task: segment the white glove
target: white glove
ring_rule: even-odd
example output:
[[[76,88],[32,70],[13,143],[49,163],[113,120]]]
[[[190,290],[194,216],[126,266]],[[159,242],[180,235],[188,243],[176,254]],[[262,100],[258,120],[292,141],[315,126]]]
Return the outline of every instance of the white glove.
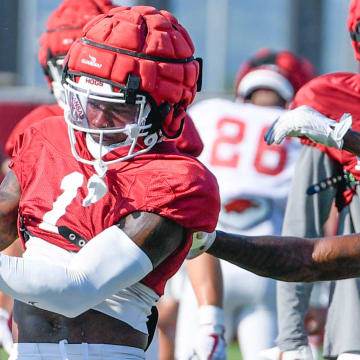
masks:
[[[202,360],[226,360],[226,344],[224,338],[224,323],[223,310],[216,306],[208,305],[199,307],[199,320],[200,326],[197,338],[195,339],[196,343],[194,347],[194,354],[191,358]]]
[[[304,105],[293,110],[286,112],[277,119],[271,126],[266,133],[264,138],[268,145],[275,143],[280,144],[286,136],[305,136],[314,142],[339,149],[342,149],[344,136],[352,124],[352,116],[349,114],[345,114],[341,117],[340,122],[328,118],[322,114],[308,106]]]
[[[0,343],[5,351],[9,354],[10,354],[12,349],[13,343],[13,337],[8,325],[8,321],[10,316],[8,312],[4,309],[0,308]]]
[[[187,256],[187,259],[192,259],[200,255],[208,250],[215,240],[216,236],[216,231],[215,231],[211,233],[203,232],[195,232],[193,235],[193,240],[192,245]]]
[[[297,349],[298,350],[286,351],[282,353],[282,360],[314,360],[311,349],[309,346],[302,346]],[[277,346],[272,348],[266,349],[260,352],[259,353],[259,358],[263,360],[279,360],[280,358],[280,350]]]

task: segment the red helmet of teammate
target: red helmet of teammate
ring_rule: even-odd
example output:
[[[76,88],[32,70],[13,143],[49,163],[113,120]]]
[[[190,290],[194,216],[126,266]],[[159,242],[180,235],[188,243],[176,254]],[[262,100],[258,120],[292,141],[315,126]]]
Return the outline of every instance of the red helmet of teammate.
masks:
[[[46,27],[47,31],[43,33],[40,39],[40,49],[38,55],[39,60],[45,74],[47,80],[60,106],[64,107],[64,91],[61,84],[61,79],[63,60],[69,49],[75,40],[81,37],[82,33],[82,29],[86,23],[97,15],[106,13],[111,9],[115,7],[110,0],[65,0],[60,5],[50,16],[47,21]]]
[[[234,89],[236,98],[248,99],[255,90],[264,88],[274,90],[287,102],[291,101],[298,90],[301,86],[314,77],[314,69],[311,63],[305,58],[296,56],[289,51],[274,52],[267,49],[264,49],[257,52],[254,57],[244,63],[240,68],[236,77]]]
[[[354,51],[355,57],[357,61],[360,61],[360,1],[358,0],[352,0],[350,4],[348,18],[347,26],[350,33],[351,40]]]
[[[129,146],[127,154],[111,161],[102,161],[103,165],[127,159],[148,151],[164,136],[172,138],[180,134],[187,106],[192,102],[197,91],[200,68],[199,59],[193,58],[194,46],[187,32],[169,12],[148,6],[136,6],[134,7],[117,7],[105,15],[98,16],[85,26],[83,37],[75,42],[65,59],[63,84],[65,89],[68,108],[65,112],[65,119],[69,125],[74,153],[75,149],[72,139],[75,139],[74,129],[89,134],[99,145],[108,145],[107,141],[123,136],[116,146]],[[98,128],[90,125],[96,110],[111,119],[111,124]],[[80,161],[95,165],[92,161],[81,158],[79,154],[74,155]],[[97,156],[102,158],[103,152]]]

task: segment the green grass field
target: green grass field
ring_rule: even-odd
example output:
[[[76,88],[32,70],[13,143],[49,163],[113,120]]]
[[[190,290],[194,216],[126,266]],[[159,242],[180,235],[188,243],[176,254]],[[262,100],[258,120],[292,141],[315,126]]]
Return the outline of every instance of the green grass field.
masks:
[[[238,346],[236,342],[231,342],[227,347],[227,359],[230,360],[240,360],[242,359],[239,350]]]
[[[8,358],[7,353],[2,349],[0,349],[0,360],[7,360]]]

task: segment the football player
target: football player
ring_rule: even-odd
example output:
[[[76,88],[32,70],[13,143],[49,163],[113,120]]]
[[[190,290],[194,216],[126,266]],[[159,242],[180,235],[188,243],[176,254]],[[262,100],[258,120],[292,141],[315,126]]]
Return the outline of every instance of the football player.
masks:
[[[264,48],[242,65],[235,82],[235,101],[217,98],[201,101],[191,106],[189,112],[204,142],[204,149],[199,158],[213,173],[217,178],[220,190],[221,208],[217,229],[245,235],[276,235],[280,234],[291,179],[301,142],[291,140],[286,142],[280,147],[266,145],[263,140],[265,132],[274,120],[283,113],[298,89],[314,76],[313,66],[306,59],[298,57],[288,51],[272,51]],[[275,281],[255,275],[222,260],[221,265],[224,278],[225,339],[229,343],[237,336],[243,359],[248,360],[258,359],[260,351],[273,346],[277,331],[276,316]],[[176,349],[178,359],[188,359],[194,335],[198,332],[194,318],[196,303],[191,289],[188,285],[182,298],[180,312]]]
[[[84,28],[83,37],[74,43],[65,60],[64,83],[66,103],[64,119],[56,117],[39,122],[27,128],[17,139],[9,172],[2,185],[3,202],[1,223],[2,235],[1,248],[5,248],[16,236],[16,216],[19,208],[19,224],[27,247],[23,259],[5,258],[20,271],[16,275],[13,268],[2,278],[17,280],[5,290],[22,301],[16,303],[14,315],[18,330],[15,357],[21,359],[30,353],[37,357],[57,358],[59,351],[64,358],[79,355],[102,358],[143,358],[148,341],[148,318],[166,282],[177,270],[187,254],[194,230],[212,231],[215,226],[219,210],[217,182],[210,172],[196,160],[179,152],[170,141],[161,141],[165,137],[172,138],[180,133],[186,109],[195,96],[200,65],[193,56],[194,48],[187,32],[170,13],[150,7],[117,7],[108,14],[96,17]],[[28,282],[19,279],[28,271],[21,264],[32,267]],[[218,350],[208,341],[216,359]],[[50,271],[45,270],[49,265],[54,266]],[[23,290],[16,295],[19,285]]]
[[[49,117],[63,115],[65,104],[65,93],[61,83],[62,77],[62,67],[65,55],[74,41],[82,36],[82,28],[87,22],[97,15],[106,13],[115,6],[108,0],[88,0],[80,2],[76,0],[65,0],[52,13],[47,22],[47,31],[42,35],[40,40],[39,61],[43,69],[47,81],[57,101],[57,104],[39,106],[20,121],[13,130],[6,143],[5,149],[10,159],[17,137],[29,127],[35,123]],[[203,149],[202,142],[190,117],[186,113],[182,133],[173,140],[178,150],[197,157]],[[222,297],[221,288],[221,279],[218,275],[215,279],[206,283],[207,288],[203,290],[204,300],[207,306],[220,305]],[[217,259],[209,259],[204,266],[195,265],[190,269],[191,273],[205,272],[212,274],[219,274]],[[0,294],[0,302],[6,311],[2,317],[0,313],[0,325],[2,318],[5,326],[12,307],[12,299],[4,294]],[[4,251],[8,255],[21,256],[23,250],[20,241],[16,241]],[[153,346],[147,353],[147,357],[151,358],[151,352],[157,359],[156,341]],[[9,330],[3,334],[3,343],[7,344],[11,336]],[[213,302],[213,287],[211,281],[216,288],[217,300]],[[163,316],[160,308],[158,319],[162,320]],[[202,259],[194,261],[204,264]],[[203,284],[198,284],[197,287],[203,287]],[[221,338],[219,343],[224,344]],[[2,333],[0,327],[0,338]],[[213,330],[210,335],[214,335]]]

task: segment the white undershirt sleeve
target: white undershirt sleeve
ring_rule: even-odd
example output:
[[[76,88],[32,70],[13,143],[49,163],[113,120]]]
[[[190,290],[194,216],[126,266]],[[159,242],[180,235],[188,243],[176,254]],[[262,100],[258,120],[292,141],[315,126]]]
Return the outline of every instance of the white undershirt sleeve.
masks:
[[[148,256],[120,229],[115,225],[108,228],[96,236],[89,242],[75,255],[67,266],[63,266],[44,261],[26,258],[18,258],[0,254],[0,290],[23,302],[28,303],[40,308],[70,317],[75,317],[96,305],[117,292],[138,282],[154,269]]]

